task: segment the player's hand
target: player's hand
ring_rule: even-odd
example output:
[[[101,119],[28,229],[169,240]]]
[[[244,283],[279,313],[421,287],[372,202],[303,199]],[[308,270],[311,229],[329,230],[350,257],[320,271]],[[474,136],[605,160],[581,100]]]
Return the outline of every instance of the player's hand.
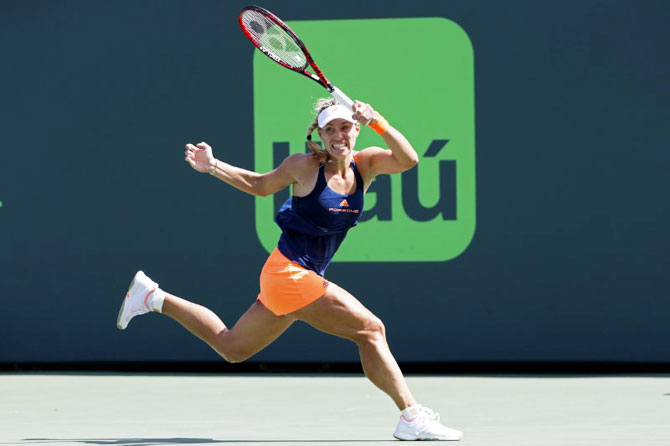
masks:
[[[369,104],[358,101],[354,101],[353,108],[354,113],[352,117],[360,123],[360,124],[365,125],[373,124],[380,118],[380,114],[373,109]]]
[[[189,143],[185,145],[185,161],[196,171],[204,173],[211,172],[215,164],[215,159],[212,153],[212,148],[204,142],[201,142],[195,145]]]

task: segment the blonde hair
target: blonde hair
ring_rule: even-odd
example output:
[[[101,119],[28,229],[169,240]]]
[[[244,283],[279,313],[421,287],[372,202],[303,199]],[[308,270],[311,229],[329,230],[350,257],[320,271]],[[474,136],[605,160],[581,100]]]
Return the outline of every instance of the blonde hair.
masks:
[[[317,100],[314,106],[314,109],[316,113],[315,118],[313,122],[308,129],[306,138],[307,140],[307,146],[311,149],[313,153],[319,157],[321,163],[325,163],[329,157],[327,150],[323,149],[320,145],[312,141],[312,133],[318,126],[318,115],[326,108],[339,104],[339,103],[335,98],[331,97],[329,98],[321,98]]]

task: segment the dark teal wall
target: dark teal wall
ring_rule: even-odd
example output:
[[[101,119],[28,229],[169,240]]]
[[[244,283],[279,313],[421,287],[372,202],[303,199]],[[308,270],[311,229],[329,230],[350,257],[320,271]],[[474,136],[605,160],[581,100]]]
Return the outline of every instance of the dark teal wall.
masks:
[[[669,13],[663,1],[455,1],[364,2],[344,0],[333,6],[304,1],[263,3],[286,20],[442,16],[457,22],[468,34],[475,48],[477,227],[471,246],[460,257],[444,263],[332,264],[328,277],[351,291],[385,321],[392,349],[401,361],[670,361],[670,281],[669,277],[670,165],[667,137],[670,108]],[[116,312],[132,274],[141,267],[169,291],[211,307],[230,325],[253,302],[258,291],[258,274],[266,256],[253,229],[253,198],[192,171],[183,161],[183,143],[206,140],[217,148],[217,156],[232,164],[253,169],[252,49],[237,27],[236,17],[244,1],[0,1],[0,6],[0,128],[2,133],[0,168],[0,362],[152,360],[216,360],[214,353],[167,318],[146,316],[122,333],[115,329]],[[351,344],[297,325],[255,359],[266,361],[354,361],[358,355]],[[370,42],[359,51],[372,51],[384,42]],[[430,61],[422,61],[416,69],[430,69]]]

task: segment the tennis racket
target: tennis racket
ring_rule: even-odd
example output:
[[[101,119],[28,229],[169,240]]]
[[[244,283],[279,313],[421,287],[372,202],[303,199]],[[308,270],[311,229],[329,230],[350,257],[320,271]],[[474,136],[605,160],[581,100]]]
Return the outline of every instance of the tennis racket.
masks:
[[[331,95],[353,112],[353,101],[345,94],[331,83],[315,63],[307,48],[296,34],[278,17],[266,9],[256,6],[248,6],[243,9],[238,18],[238,22],[246,37],[264,54],[277,63],[289,69],[297,72],[313,80],[328,90]],[[310,66],[315,73],[307,71]]]

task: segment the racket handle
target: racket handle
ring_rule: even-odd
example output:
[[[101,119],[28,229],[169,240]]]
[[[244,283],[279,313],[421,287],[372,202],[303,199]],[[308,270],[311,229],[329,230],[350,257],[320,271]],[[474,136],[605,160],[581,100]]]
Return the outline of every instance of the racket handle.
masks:
[[[330,92],[333,97],[337,99],[340,103],[347,107],[349,110],[353,112],[353,101],[344,93],[339,89],[337,87],[333,86],[333,90]]]

